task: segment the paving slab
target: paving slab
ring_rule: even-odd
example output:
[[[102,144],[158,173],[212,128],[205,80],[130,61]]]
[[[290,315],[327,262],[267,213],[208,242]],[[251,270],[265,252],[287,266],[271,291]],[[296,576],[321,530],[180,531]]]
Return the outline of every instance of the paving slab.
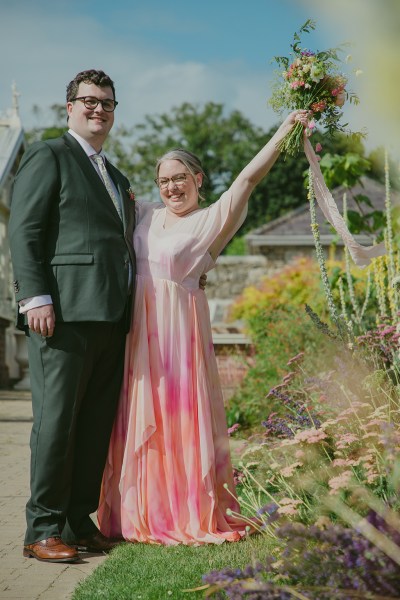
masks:
[[[29,440],[32,423],[31,398],[30,392],[7,390],[0,390],[0,600],[69,600],[77,584],[86,577],[106,559],[105,555],[81,554],[81,561],[70,565],[63,563],[55,564],[43,563],[31,558],[23,558],[22,552],[25,529],[25,505],[29,495]]]

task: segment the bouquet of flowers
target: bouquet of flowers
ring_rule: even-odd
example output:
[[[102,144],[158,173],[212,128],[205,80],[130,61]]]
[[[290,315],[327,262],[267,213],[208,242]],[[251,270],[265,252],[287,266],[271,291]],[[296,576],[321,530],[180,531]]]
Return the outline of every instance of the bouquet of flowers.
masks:
[[[324,51],[316,52],[301,47],[301,33],[308,33],[315,28],[315,22],[310,19],[294,34],[293,43],[289,46],[292,48],[291,57],[273,57],[281,70],[277,72],[278,77],[273,86],[273,92],[269,102],[275,112],[281,113],[285,109],[293,110],[298,109],[304,109],[310,112],[309,134],[318,122],[324,126],[329,134],[339,131],[344,132],[347,124],[343,125],[339,122],[343,114],[341,108],[347,98],[354,104],[358,104],[358,97],[346,90],[347,78],[339,70],[338,65],[341,61],[338,56],[338,49],[329,49]],[[303,127],[302,123],[297,123],[278,146],[281,151],[294,155],[302,148],[303,138]]]

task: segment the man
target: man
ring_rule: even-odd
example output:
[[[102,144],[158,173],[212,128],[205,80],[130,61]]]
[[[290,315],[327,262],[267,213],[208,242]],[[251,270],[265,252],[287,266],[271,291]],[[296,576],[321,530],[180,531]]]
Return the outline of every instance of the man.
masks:
[[[27,504],[27,529],[23,554],[46,562],[69,562],[79,560],[79,548],[92,552],[107,552],[117,543],[104,537],[89,516],[97,508],[102,476],[123,373],[125,335],[129,325],[135,262],[132,241],[134,225],[134,206],[130,196],[128,180],[102,156],[102,147],[114,122],[115,92],[112,80],[102,71],[90,70],[79,73],[67,87],[68,132],[59,138],[33,144],[24,155],[15,179],[9,228],[16,297],[27,334],[33,406],[33,425],[31,437],[31,497]]]

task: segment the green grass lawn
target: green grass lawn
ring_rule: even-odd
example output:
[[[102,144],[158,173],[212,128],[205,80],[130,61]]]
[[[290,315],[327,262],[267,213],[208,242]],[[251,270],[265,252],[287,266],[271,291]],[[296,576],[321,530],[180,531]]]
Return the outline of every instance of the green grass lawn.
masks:
[[[238,543],[225,543],[221,545],[207,545],[196,547],[180,546],[170,547],[142,544],[122,544],[113,551],[105,562],[100,566],[84,581],[75,590],[72,600],[158,600],[203,598],[203,591],[185,593],[184,590],[203,586],[202,575],[212,570],[227,567],[243,567],[257,560],[263,561],[272,547],[271,540],[258,534]]]

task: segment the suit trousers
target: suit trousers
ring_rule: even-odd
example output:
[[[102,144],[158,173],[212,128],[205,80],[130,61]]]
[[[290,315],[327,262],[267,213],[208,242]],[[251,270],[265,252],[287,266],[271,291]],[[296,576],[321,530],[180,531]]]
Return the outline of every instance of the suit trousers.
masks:
[[[27,332],[33,408],[33,425],[31,435],[31,495],[26,508],[27,527],[25,545],[50,537],[62,535],[63,539],[72,543],[76,539],[83,538],[98,530],[89,515],[97,509],[102,477],[123,376],[126,332],[126,318],[117,323],[97,322],[56,322],[54,335],[50,338],[45,338],[31,331]]]

